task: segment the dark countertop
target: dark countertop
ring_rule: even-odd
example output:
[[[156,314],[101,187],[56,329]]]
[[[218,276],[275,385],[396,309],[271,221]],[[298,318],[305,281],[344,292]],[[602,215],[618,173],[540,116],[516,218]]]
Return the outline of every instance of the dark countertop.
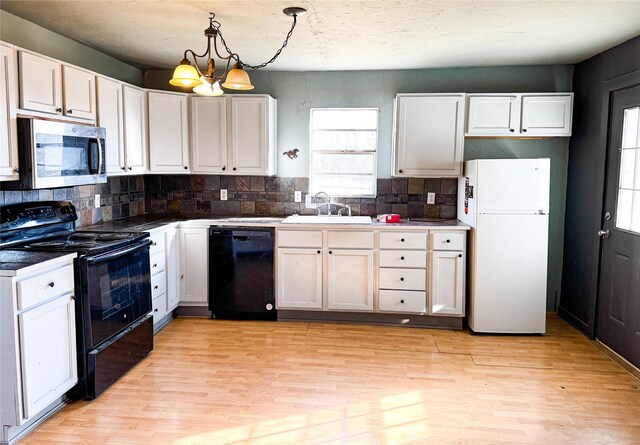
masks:
[[[15,271],[39,264],[46,261],[69,255],[76,255],[72,252],[41,252],[12,250],[0,250],[0,271]]]
[[[212,219],[211,216],[199,215],[177,214],[152,214],[150,215],[141,215],[97,224],[78,228],[79,231],[86,230],[121,231],[148,231],[167,224],[184,221],[198,219]]]

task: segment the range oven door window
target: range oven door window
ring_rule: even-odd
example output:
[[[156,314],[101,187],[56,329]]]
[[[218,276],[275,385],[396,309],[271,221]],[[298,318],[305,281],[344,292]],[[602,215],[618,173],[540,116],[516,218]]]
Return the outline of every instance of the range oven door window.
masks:
[[[121,331],[151,311],[151,295],[149,253],[148,242],[141,246],[136,246],[83,259],[83,271],[86,277],[85,286],[86,292],[83,296],[83,302],[86,306],[83,311],[88,320],[84,320],[86,330],[90,332],[90,338],[87,338],[88,348],[94,348],[102,342]]]

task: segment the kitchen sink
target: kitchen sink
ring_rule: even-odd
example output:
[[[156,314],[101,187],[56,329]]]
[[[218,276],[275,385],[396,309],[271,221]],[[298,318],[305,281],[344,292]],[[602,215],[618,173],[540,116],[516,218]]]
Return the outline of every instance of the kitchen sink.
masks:
[[[352,224],[369,225],[373,223],[370,216],[349,216],[327,215],[291,215],[280,222],[284,224],[338,224],[342,225],[347,224]]]

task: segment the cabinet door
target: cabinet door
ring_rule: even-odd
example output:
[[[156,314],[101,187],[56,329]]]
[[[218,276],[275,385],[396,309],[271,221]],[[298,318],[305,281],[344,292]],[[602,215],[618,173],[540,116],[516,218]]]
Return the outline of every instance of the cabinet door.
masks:
[[[187,95],[153,92],[148,92],[149,167],[151,172],[166,173],[189,173],[189,168]]]
[[[191,102],[191,133],[192,167],[194,173],[218,173],[229,172],[227,153],[227,118],[226,97],[192,97]]]
[[[17,71],[16,56],[14,48],[10,46],[2,44],[0,48],[0,151],[0,181],[5,180],[14,180],[18,179],[18,157],[16,112],[17,104]]]
[[[279,248],[277,255],[277,308],[282,309],[288,308],[303,309],[322,309],[323,305],[322,292],[322,249]]]
[[[172,227],[166,230],[165,246],[166,250],[166,266],[167,288],[166,294],[167,298],[167,310],[171,311],[178,306],[180,293],[179,284],[180,280],[178,279],[179,273],[179,239],[176,228]]]
[[[335,310],[373,311],[373,250],[341,250],[333,249],[328,251],[327,281],[328,309]]]
[[[125,163],[124,140],[123,102],[122,93],[122,83],[107,78],[97,77],[97,120],[98,126],[106,128],[106,167],[108,175],[112,175],[123,174],[126,170]]]
[[[96,100],[95,75],[89,72],[65,65],[63,66],[64,104],[64,114],[69,117],[92,120],[96,120]]]
[[[267,104],[268,98],[264,96],[231,97],[231,158],[232,173],[241,174],[268,175],[268,109]]]
[[[62,91],[61,64],[57,62],[32,54],[20,51],[19,53],[20,99],[20,108],[30,110],[56,114],[62,114]]]
[[[180,303],[195,306],[206,306],[208,302],[208,229],[198,228],[180,228],[180,241],[179,245],[180,253],[179,259],[180,267]]]
[[[146,142],[146,111],[144,94],[143,90],[125,85],[123,89],[124,113],[124,126],[125,134],[124,138],[125,146],[125,166],[128,173],[139,174],[147,171]]]
[[[398,95],[396,102],[396,115],[394,155],[394,176],[434,177],[459,176],[462,169],[464,134],[464,94],[451,95]]]
[[[518,124],[519,122],[519,104],[517,95],[490,95],[468,96],[468,104],[467,135],[504,136],[512,136],[519,132]]]
[[[74,301],[70,293],[18,315],[23,400],[24,418],[28,419],[39,412],[77,383],[76,338],[75,332]]]
[[[568,94],[566,95],[522,95],[521,127],[521,131],[524,136],[571,136],[572,114],[572,107],[573,95]]]
[[[464,260],[462,252],[450,251],[433,251],[431,254],[430,274],[431,273],[429,300],[430,301],[429,310],[429,315],[445,315],[464,316]]]

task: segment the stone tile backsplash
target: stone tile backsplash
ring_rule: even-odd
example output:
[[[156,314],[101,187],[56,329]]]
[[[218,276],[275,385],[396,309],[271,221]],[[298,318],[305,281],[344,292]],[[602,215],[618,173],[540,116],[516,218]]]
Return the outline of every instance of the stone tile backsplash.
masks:
[[[186,213],[219,216],[286,216],[294,213],[305,214],[313,214],[314,210],[305,208],[304,203],[294,203],[294,191],[299,190],[303,192],[303,199],[309,187],[309,179],[302,177],[290,178],[278,177],[191,175],[180,176],[158,175],[144,175],[145,207],[147,213]],[[347,204],[351,207],[353,215],[362,215],[373,216],[384,213],[399,213],[402,217],[419,218],[455,218],[457,214],[457,178],[428,179],[410,178],[377,179],[377,198],[347,198],[333,197],[333,201]],[[435,192],[435,204],[427,204],[427,192]],[[228,201],[220,201],[220,189],[227,189]]]

